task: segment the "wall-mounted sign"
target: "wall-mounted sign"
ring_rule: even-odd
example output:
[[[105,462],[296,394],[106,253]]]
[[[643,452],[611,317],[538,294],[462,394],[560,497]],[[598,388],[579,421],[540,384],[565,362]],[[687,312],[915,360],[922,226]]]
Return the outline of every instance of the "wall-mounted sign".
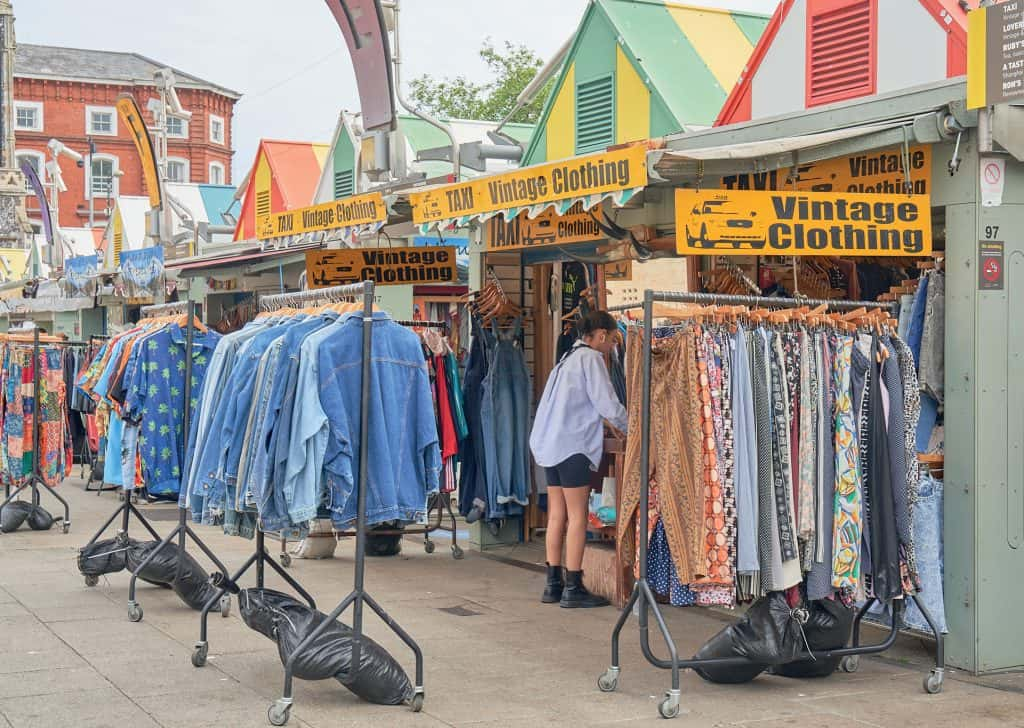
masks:
[[[720,187],[728,190],[838,192],[899,194],[907,192],[904,156],[901,147],[803,164],[794,169],[787,168],[765,172],[730,175],[721,179]],[[909,148],[907,157],[909,161],[911,192],[918,195],[930,193],[932,165],[931,146],[915,146]]]
[[[769,192],[677,189],[675,198],[677,250],[680,254],[819,256],[928,256],[932,248],[930,196],[799,192]]]
[[[630,281],[633,279],[633,261],[629,259],[604,264],[605,282]]]
[[[983,7],[971,11],[968,16],[968,75],[967,94],[968,108],[973,109],[1024,99],[1024,0],[1010,0],[1000,4]]]
[[[387,218],[387,210],[381,194],[377,192],[344,198],[313,206],[261,216],[257,219],[257,237],[262,240],[305,233],[369,225],[386,222]]]
[[[121,121],[128,129],[140,158],[145,182],[151,208],[162,208],[162,189],[152,142],[143,116],[136,102],[132,96],[126,94],[119,97],[116,103],[116,107]]]
[[[979,277],[978,284],[979,290],[986,291],[999,291],[1004,289],[1004,242],[987,240],[988,241],[979,241],[978,264]]]
[[[496,216],[487,221],[485,234],[485,248],[487,252],[502,252],[531,248],[559,246],[574,243],[599,241],[605,237],[592,216],[582,210],[582,205],[576,205],[563,215],[558,215],[555,210],[549,208],[531,220],[525,210],[510,221],[506,221],[502,216]]]
[[[414,224],[422,224],[563,200],[588,195],[622,191],[645,186],[647,182],[646,146],[634,145],[622,149],[524,168],[503,174],[478,178],[467,182],[441,186],[410,194]]]
[[[371,248],[310,251],[306,253],[307,280],[310,288],[318,288],[355,283],[371,279],[378,285],[407,285],[457,283],[456,249],[452,246],[417,248]]]

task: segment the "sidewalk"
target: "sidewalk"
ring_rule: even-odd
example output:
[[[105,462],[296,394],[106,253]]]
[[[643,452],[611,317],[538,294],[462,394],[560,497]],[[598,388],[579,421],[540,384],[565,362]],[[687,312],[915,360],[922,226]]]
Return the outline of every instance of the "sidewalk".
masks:
[[[608,665],[610,632],[617,613],[611,609],[572,611],[538,603],[544,575],[468,552],[464,561],[453,561],[442,539],[435,554],[424,554],[421,543],[409,538],[400,558],[368,559],[367,584],[369,591],[420,644],[426,659],[426,700],[423,713],[362,703],[335,681],[297,682],[290,726],[324,728],[356,726],[593,726],[617,724],[663,726],[813,726],[821,728],[859,726],[1024,726],[1024,678],[1020,674],[977,680],[951,671],[942,694],[926,696],[920,687],[929,656],[915,641],[879,658],[861,658],[859,673],[808,682],[765,676],[746,686],[715,686],[684,672],[681,716],[672,723],[657,718],[657,705],[668,686],[668,674],[651,667],[640,656],[635,621],[623,632],[621,677],[617,694],[600,694],[595,681]],[[87,589],[75,566],[74,555],[118,504],[114,494],[83,493],[80,480],[70,479],[60,489],[72,505],[72,533],[20,531],[0,537],[0,727],[149,728],[266,727],[266,710],[282,690],[283,672],[274,644],[245,626],[234,603],[228,620],[211,614],[209,664],[195,669],[189,661],[198,633],[198,614],[185,607],[172,592],[140,583],[139,599],[146,613],[142,623],[129,623],[126,614],[128,575],[120,572]],[[327,612],[351,590],[352,542],[345,541],[332,561],[295,561],[291,571]],[[705,611],[670,609],[669,620],[682,654],[691,654],[722,625],[721,618]],[[242,563],[254,544],[201,527],[199,532],[230,569]],[[393,653],[412,674],[413,661],[408,649],[371,615],[367,617],[368,633]],[[145,507],[159,533],[174,526],[175,509],[162,505]],[[269,575],[268,587],[283,588],[276,575]]]

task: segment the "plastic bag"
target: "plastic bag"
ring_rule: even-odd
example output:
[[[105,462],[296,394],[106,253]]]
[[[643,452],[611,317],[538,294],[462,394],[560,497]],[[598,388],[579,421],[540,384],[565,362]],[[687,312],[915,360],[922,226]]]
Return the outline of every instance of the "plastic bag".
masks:
[[[401,530],[401,526],[396,523],[386,523],[369,530],[366,537],[366,555],[381,557],[397,555],[401,553],[401,534],[387,535],[373,533],[377,531],[386,531]]]
[[[366,635],[362,635],[359,668],[354,676],[350,677],[353,641],[351,628],[335,621],[307,647],[294,663],[294,676],[308,680],[319,680],[333,677],[359,697],[369,702],[386,705],[398,705],[410,699],[415,691],[402,666],[385,650]],[[282,593],[269,590],[246,589],[241,591],[239,598],[240,611],[246,624],[255,630],[277,641],[280,659],[283,665],[305,637],[325,619],[326,615]]]
[[[79,550],[77,561],[78,569],[83,576],[96,576],[123,571],[126,566],[126,547],[116,539],[107,539],[95,542]]]
[[[198,611],[216,594],[217,589],[209,583],[208,574],[194,558],[186,552],[182,556],[176,544],[170,543],[165,546],[146,566],[138,575],[140,579],[156,585],[170,586],[186,605]],[[132,542],[127,552],[126,565],[130,571],[135,572],[151,551],[160,544],[156,540],[146,542]],[[181,575],[176,579],[179,558],[183,559]],[[219,612],[219,603],[210,611]]]
[[[773,592],[755,602],[741,618],[712,637],[695,655],[695,659],[746,657],[752,664],[695,667],[694,671],[704,679],[711,682],[733,684],[750,681],[770,666],[792,662],[805,648],[800,626],[782,592]]]
[[[829,650],[842,648],[846,645],[850,635],[855,615],[854,611],[835,600],[821,600],[808,603],[809,619],[804,625],[804,635],[811,650]],[[775,674],[796,678],[824,677],[833,674],[841,662],[841,657],[832,657],[827,659],[813,659],[799,660],[778,666],[774,670]]]
[[[32,530],[39,531],[49,530],[53,526],[55,519],[50,513],[40,506],[34,506],[26,521],[29,526]]]
[[[32,503],[27,501],[13,501],[4,506],[0,513],[0,531],[7,533],[15,531],[26,521],[33,511],[34,507]]]

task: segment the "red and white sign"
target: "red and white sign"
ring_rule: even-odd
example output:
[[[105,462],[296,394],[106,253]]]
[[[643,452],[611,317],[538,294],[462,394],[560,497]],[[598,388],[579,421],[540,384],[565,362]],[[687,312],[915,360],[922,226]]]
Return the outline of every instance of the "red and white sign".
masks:
[[[987,207],[994,207],[1001,206],[1005,184],[1005,158],[990,158],[982,157],[980,165],[980,183],[982,198],[982,206]]]

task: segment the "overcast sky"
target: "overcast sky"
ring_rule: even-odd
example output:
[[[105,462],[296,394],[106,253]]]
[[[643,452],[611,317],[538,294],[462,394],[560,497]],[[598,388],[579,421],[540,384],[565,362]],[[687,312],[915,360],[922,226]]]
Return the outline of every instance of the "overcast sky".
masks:
[[[79,0],[13,0],[17,37],[21,42],[139,53],[243,93],[234,118],[234,178],[237,182],[249,168],[260,137],[329,142],[341,109],[358,110],[358,99],[345,43],[324,0],[112,0],[100,3],[101,10]],[[482,41],[488,37],[498,44],[508,41],[525,44],[547,59],[575,30],[588,0],[402,0],[401,24],[404,80],[424,73],[440,76],[466,75],[476,81],[486,80],[486,69],[476,55]],[[688,0],[689,4],[771,13],[778,0]]]

